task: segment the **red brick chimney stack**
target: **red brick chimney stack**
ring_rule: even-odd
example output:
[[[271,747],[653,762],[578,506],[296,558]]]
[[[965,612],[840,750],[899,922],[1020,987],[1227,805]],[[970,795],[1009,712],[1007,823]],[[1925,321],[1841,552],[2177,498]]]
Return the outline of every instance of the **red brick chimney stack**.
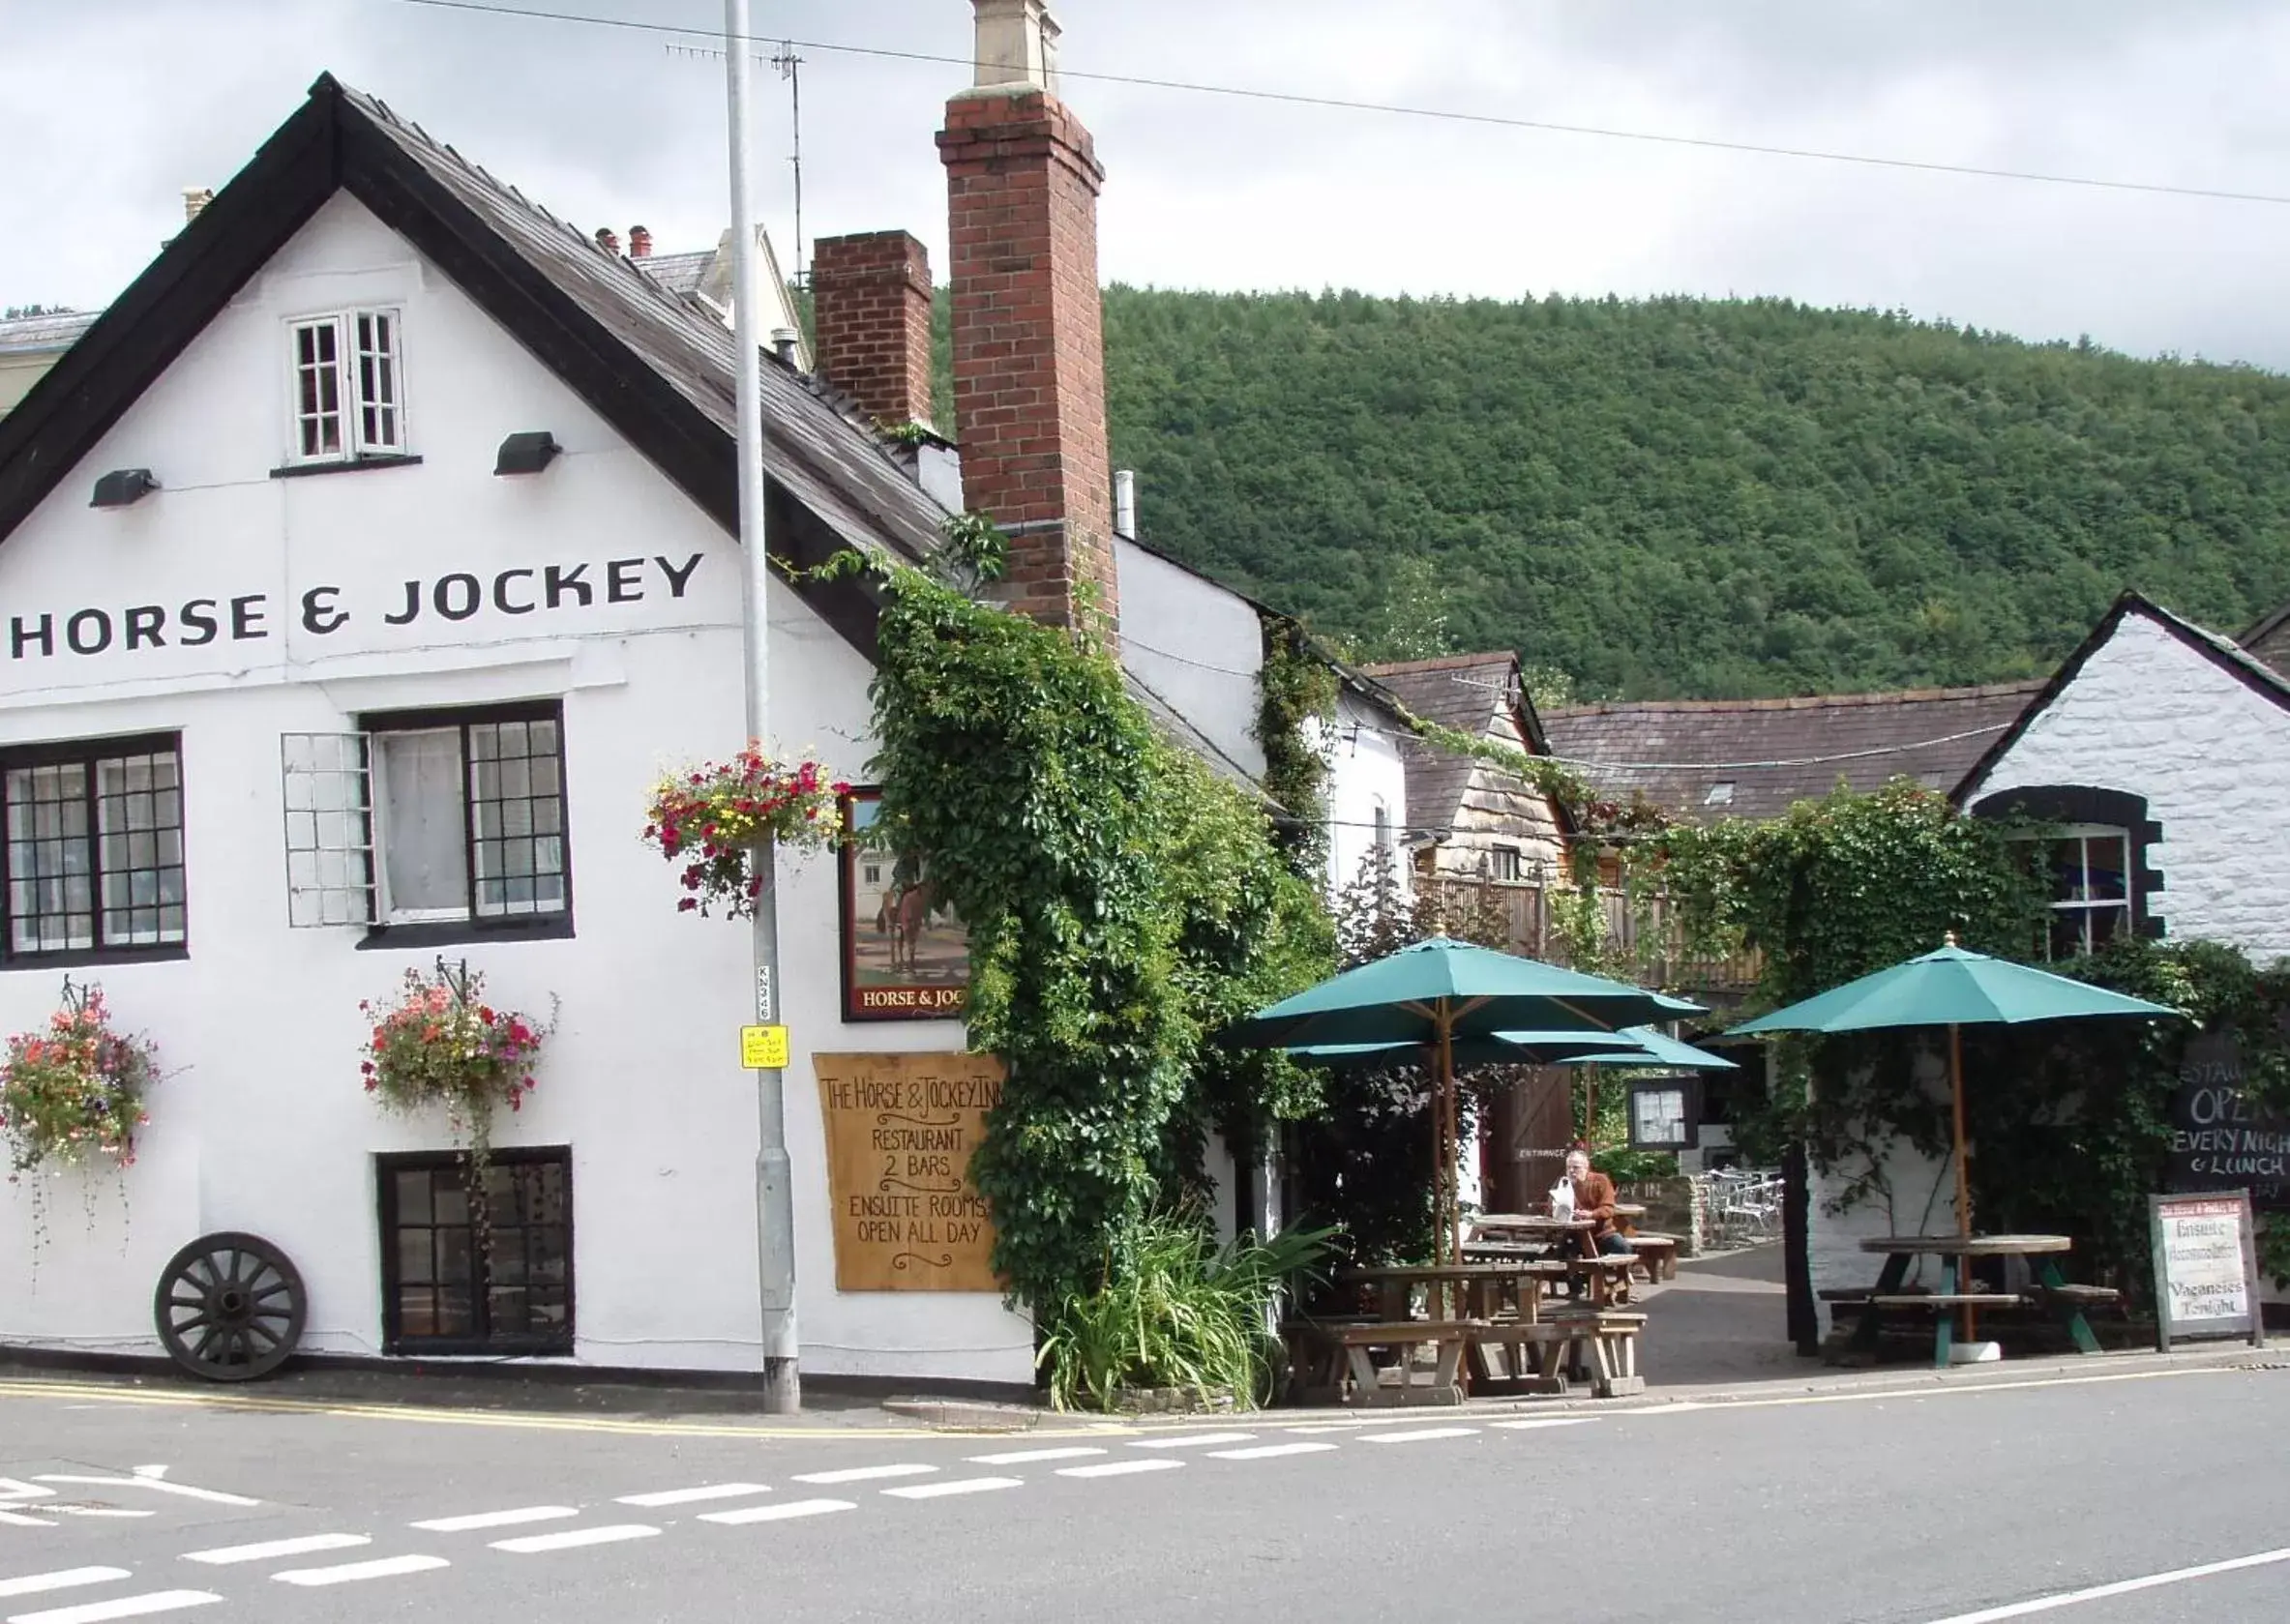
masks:
[[[817,240],[814,245],[812,275],[816,368],[822,378],[852,397],[871,419],[894,427],[933,421],[932,320],[933,287],[926,248],[907,231],[884,231]]]
[[[954,304],[954,390],[966,504],[993,518],[1011,538],[1010,600],[1052,625],[1074,625],[1085,594],[1093,588],[1110,635],[1117,621],[1095,206],[1104,176],[1087,131],[1056,97],[1056,24],[1043,0],[975,0],[977,83],[951,100],[937,144],[948,172]]]
[[[652,251],[652,237],[647,227],[638,223],[630,228],[628,255],[633,258],[649,257]]]

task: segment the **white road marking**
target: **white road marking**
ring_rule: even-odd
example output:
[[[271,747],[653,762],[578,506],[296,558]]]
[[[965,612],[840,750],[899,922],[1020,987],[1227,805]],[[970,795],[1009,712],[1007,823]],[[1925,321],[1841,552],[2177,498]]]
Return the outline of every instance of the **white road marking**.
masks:
[[[1012,1489],[1024,1486],[1022,1479],[1007,1477],[983,1477],[891,1489],[882,1491],[885,1495],[912,1499],[923,1499]]]
[[[82,1475],[36,1474],[36,1482],[92,1486],[140,1488],[210,1502],[247,1507],[257,1506],[264,1503],[254,1498],[162,1481],[164,1465],[134,1466],[132,1476],[123,1478]]]
[[[699,1515],[699,1521],[728,1525],[738,1525],[798,1519],[856,1509],[855,1502],[824,1498],[776,1503]]]
[[[223,1599],[214,1593],[187,1590],[146,1593],[109,1601],[11,1615],[7,1624],[102,1624],[107,1620],[140,1616],[219,1602]]]
[[[1110,1477],[1180,1468],[1186,1463],[1181,1460],[1165,1458],[1119,1461],[1086,1466],[1058,1468],[1056,1475],[1079,1478]]]
[[[425,1554],[411,1554],[361,1562],[283,1571],[270,1576],[276,1580],[303,1587],[313,1587],[368,1580],[443,1568],[451,1565],[446,1558]]]
[[[360,1547],[372,1544],[369,1536],[353,1534],[322,1534],[234,1547],[219,1548],[185,1553],[183,1559],[216,1565],[226,1565]]]
[[[1132,1440],[1130,1447],[1142,1449],[1179,1449],[1228,1443],[1251,1442],[1257,1434],[1245,1432],[1217,1432],[1187,1434],[1160,1438]]]
[[[1248,1448],[1213,1451],[1211,1458],[1237,1461],[1251,1461],[1336,1450],[1339,1446],[1331,1443],[1307,1442],[1271,1445],[1260,1445]]]
[[[538,1553],[657,1536],[663,1531],[656,1526],[640,1524],[621,1524],[567,1530],[551,1534],[526,1536],[491,1542],[491,1549],[519,1554]]]
[[[1935,1621],[1935,1624],[1988,1624],[2213,1576],[2290,1561],[2290,1547],[2241,1557],[2166,1572],[2070,1592],[2055,1594]]]
[[[967,1458],[970,1462],[993,1465],[1010,1465],[1102,1456],[1108,1452],[1102,1448],[1084,1446],[1037,1449]]]
[[[1478,1429],[1473,1427],[1448,1427],[1401,1432],[1365,1434],[1363,1442],[1385,1444],[1438,1440],[1477,1435]]]
[[[770,1491],[767,1486],[746,1483],[730,1483],[687,1489],[619,1496],[616,1503],[650,1509],[722,1499],[746,1497]]]
[[[841,1469],[793,1476],[795,1482],[818,1485],[831,1485],[931,1474],[938,1470],[937,1466],[916,1463],[901,1463]]]
[[[0,1598],[26,1595],[112,1581],[133,1577],[129,1570],[107,1567],[84,1567],[0,1580]]]
[[[1589,1424],[1597,1418],[1591,1417],[1555,1417],[1535,1419],[1500,1421],[1488,1423],[1495,1428],[1512,1431],[1530,1431],[1577,1426]]]
[[[572,1518],[580,1515],[577,1509],[563,1506],[535,1506],[497,1512],[475,1514],[416,1521],[410,1524],[413,1528],[432,1532],[458,1532]]]

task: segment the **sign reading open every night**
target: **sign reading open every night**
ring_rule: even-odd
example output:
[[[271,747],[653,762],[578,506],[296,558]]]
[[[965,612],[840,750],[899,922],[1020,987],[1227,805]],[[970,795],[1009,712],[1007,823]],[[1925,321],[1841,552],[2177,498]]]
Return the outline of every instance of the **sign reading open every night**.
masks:
[[[341,585],[317,584],[300,593],[298,603],[283,609],[267,594],[194,596],[172,603],[84,606],[10,613],[5,651],[10,661],[29,661],[266,640],[283,624],[322,638],[363,620],[394,628],[495,619],[515,625],[524,616],[659,599],[683,600],[704,556],[696,552],[681,563],[660,556],[511,568],[489,574],[455,572],[403,581],[362,601]]]
[[[989,1261],[996,1237],[986,1203],[968,1178],[970,1158],[981,1138],[985,1116],[999,1101],[1005,1071],[998,1057],[965,1053],[818,1054],[813,1056],[824,1123],[838,1289],[846,1291],[997,1291],[1000,1287]]]

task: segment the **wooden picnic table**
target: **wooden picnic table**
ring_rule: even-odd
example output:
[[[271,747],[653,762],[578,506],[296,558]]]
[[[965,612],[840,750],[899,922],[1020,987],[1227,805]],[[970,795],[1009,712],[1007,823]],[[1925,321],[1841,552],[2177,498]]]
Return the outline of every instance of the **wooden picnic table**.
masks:
[[[1935,1367],[1946,1368],[1952,1360],[1954,1310],[2019,1306],[2028,1299],[2017,1294],[1978,1292],[1965,1288],[1971,1261],[1982,1257],[2020,1256],[2035,1259],[2042,1302],[2060,1315],[2079,1352],[2093,1354],[2102,1351],[2081,1310],[2086,1301],[2114,1300],[2114,1292],[2067,1285],[2056,1259],[2073,1250],[2070,1237],[2042,1234],[1875,1236],[1859,1242],[1861,1251],[1887,1257],[1874,1287],[1868,1293],[1851,1345],[1858,1350],[1873,1352],[1889,1314],[1896,1319],[1908,1312],[1935,1313]],[[1925,1255],[1943,1260],[1943,1289],[1938,1293],[1908,1293],[1902,1289],[1910,1266]]]
[[[1517,1316],[1530,1324],[1537,1318],[1542,1285],[1551,1271],[1539,1258],[1432,1265],[1390,1265],[1348,1271],[1345,1279],[1378,1286],[1383,1319],[1393,1322],[1410,1316],[1414,1289],[1423,1285],[1430,1318],[1494,1319],[1501,1314],[1503,1286],[1510,1285]],[[1454,1302],[1450,1305],[1449,1288],[1454,1287]]]

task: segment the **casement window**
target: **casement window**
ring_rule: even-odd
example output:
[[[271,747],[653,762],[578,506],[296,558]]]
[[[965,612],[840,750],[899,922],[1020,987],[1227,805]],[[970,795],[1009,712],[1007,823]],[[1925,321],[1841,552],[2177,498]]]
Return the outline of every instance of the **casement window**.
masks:
[[[2049,927],[2043,946],[2046,959],[2062,960],[2092,952],[2114,938],[2130,932],[2132,918],[2131,877],[2133,872],[2130,831],[2121,827],[2080,824],[2067,826],[2043,844],[2043,855],[2048,867],[2051,894]]]
[[[290,325],[291,366],[291,466],[402,458],[406,452],[399,312],[391,310],[368,310],[295,320]]]
[[[371,716],[360,733],[287,735],[283,741],[289,919],[296,927],[363,924],[395,940],[456,940],[490,934],[569,935],[572,923],[560,706],[551,703]]]
[[[385,1352],[565,1354],[574,1349],[571,1153],[567,1147],[494,1150],[485,1182],[485,1225],[477,1225],[466,1159],[459,1153],[386,1154],[377,1159]]]
[[[1498,845],[1490,848],[1487,857],[1487,873],[1489,878],[1499,882],[1519,882],[1524,878],[1523,866],[1523,854],[1520,848],[1507,845]]]
[[[26,967],[100,960],[179,957],[187,941],[186,879],[179,740],[166,735],[0,750],[0,803],[5,818],[6,960]]]

